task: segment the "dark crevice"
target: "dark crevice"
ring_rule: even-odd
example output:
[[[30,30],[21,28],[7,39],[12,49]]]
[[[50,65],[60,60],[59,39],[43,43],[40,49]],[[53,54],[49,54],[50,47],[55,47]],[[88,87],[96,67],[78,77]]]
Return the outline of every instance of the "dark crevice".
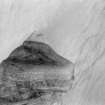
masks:
[[[70,62],[58,55],[47,45],[42,43],[35,42],[29,41],[30,42],[26,41],[23,43],[24,44],[14,50],[10,55],[7,60],[10,61],[12,61],[18,63],[30,64],[37,65],[59,65],[57,66],[61,65],[65,65],[62,63],[67,62],[69,62],[70,64]]]
[[[11,61],[15,63],[27,64],[40,65],[57,65],[58,63],[58,62],[47,57],[47,56],[42,53],[35,53],[33,54],[29,54],[21,57],[17,57],[13,56],[15,57],[11,56],[13,57],[10,56],[7,60],[8,62]]]
[[[37,56],[40,56],[34,59],[30,59],[32,58],[30,56],[26,57],[22,58],[24,59],[11,58],[8,59],[8,62],[11,61],[15,63],[26,64],[39,65],[57,65],[57,62],[49,59],[50,60],[46,59],[48,58],[42,57],[39,55]]]

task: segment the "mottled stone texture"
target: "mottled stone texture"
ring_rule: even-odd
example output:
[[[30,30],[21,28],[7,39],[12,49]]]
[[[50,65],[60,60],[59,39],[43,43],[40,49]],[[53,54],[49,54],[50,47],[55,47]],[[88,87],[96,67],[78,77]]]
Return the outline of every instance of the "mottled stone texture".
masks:
[[[23,44],[12,52],[9,57],[2,62],[1,67],[3,68],[1,80],[2,82],[0,88],[0,99],[1,103],[4,103],[4,101],[8,103],[14,103],[22,101],[24,101],[32,99],[38,99],[41,97],[46,97],[46,95],[50,95],[51,96],[63,93],[67,91],[67,88],[70,88],[72,84],[69,79],[66,78],[59,68],[65,67],[67,65],[71,62],[60,56],[52,49],[46,44],[38,42],[26,41]],[[48,69],[48,72],[46,72],[46,69]],[[57,69],[56,71],[52,69]],[[49,75],[47,78],[47,74]],[[71,79],[73,80],[72,76]],[[39,69],[42,68],[41,70]]]

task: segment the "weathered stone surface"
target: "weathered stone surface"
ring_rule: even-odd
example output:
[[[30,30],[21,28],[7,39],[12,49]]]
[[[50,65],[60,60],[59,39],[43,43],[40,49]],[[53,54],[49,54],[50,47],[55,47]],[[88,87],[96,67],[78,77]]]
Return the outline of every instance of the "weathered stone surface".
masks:
[[[44,96],[47,94],[57,93],[61,93],[66,91],[72,86],[72,82],[71,82],[73,79],[71,76],[68,80],[67,78],[60,68],[64,67],[70,63],[69,61],[58,55],[46,44],[38,42],[26,41],[19,47],[13,51],[7,59],[3,61],[1,65],[3,69],[2,84],[0,88],[0,98],[2,101],[9,102],[13,103],[25,100],[28,100],[33,98],[36,99],[40,97]]]

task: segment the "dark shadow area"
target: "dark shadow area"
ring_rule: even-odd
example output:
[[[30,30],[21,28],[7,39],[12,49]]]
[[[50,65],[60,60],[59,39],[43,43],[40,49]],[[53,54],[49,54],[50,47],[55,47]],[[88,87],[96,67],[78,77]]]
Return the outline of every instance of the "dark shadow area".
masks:
[[[48,88],[45,89],[45,87],[49,87],[52,88],[57,85],[60,87],[64,86],[62,85],[58,85],[61,83],[63,84],[62,81],[60,83],[60,79],[57,83],[57,79],[53,80],[45,80],[46,82],[44,85],[42,81],[32,83],[34,84],[30,83],[32,82],[29,78],[27,82],[25,77],[22,78],[22,79],[18,77],[23,73],[23,75],[25,71],[26,73],[26,69],[36,68],[36,66],[43,66],[41,67],[47,66],[51,68],[56,68],[63,67],[67,65],[71,64],[71,62],[57,54],[51,47],[44,43],[39,42],[25,41],[22,45],[14,50],[7,59],[3,61],[1,65],[3,68],[3,73],[2,80],[4,85],[5,83],[5,86],[11,85],[15,86],[15,91],[9,91],[8,89],[8,92],[10,92],[10,95],[5,97],[1,96],[0,97],[0,101],[3,102],[8,102],[13,103],[25,100],[36,99],[41,97],[50,92],[59,92],[61,91],[57,90],[52,89],[52,90]],[[11,89],[13,88],[12,86]],[[38,83],[38,87],[37,85]],[[12,92],[12,96],[11,94]],[[47,72],[46,73],[47,75]],[[39,88],[40,87],[42,88]]]

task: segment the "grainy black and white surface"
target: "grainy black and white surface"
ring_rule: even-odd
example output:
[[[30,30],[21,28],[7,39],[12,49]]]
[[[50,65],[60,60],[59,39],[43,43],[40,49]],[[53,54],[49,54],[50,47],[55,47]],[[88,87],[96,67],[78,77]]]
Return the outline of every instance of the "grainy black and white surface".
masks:
[[[73,76],[73,65],[71,62],[64,58],[60,56],[52,49],[47,44],[39,42],[27,41],[25,41],[22,45],[14,50],[7,59],[6,59],[1,63],[2,73],[0,88],[0,105],[17,105],[15,104],[22,105],[46,105],[48,102],[49,104],[48,105],[50,105],[54,103],[55,102],[61,102],[62,94],[66,94],[67,91],[72,87],[72,83],[74,79]],[[69,64],[71,67],[71,73],[70,71],[65,69],[65,72],[64,70]],[[24,104],[18,104],[22,102]]]
[[[63,105],[105,105],[105,42],[105,0],[0,0],[0,105]]]

